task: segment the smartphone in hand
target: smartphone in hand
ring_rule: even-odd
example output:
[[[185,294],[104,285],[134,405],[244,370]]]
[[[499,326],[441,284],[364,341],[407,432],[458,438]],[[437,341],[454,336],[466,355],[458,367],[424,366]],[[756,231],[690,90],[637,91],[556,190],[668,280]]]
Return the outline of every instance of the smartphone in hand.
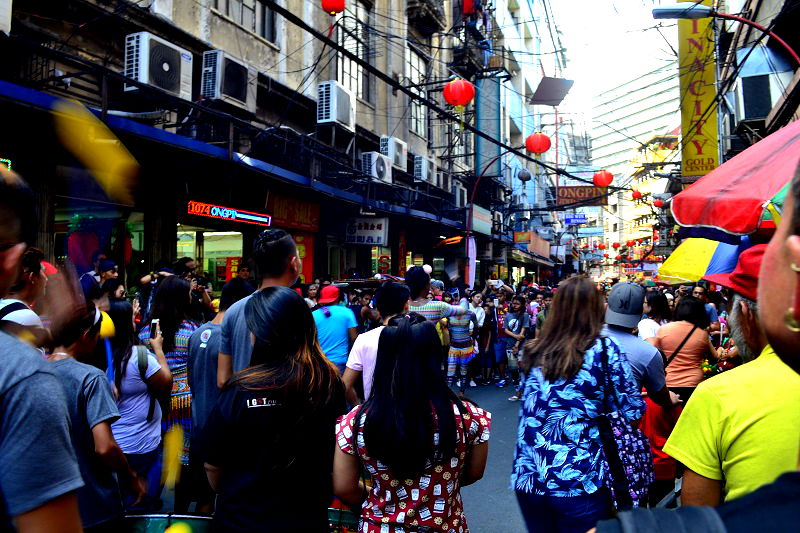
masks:
[[[151,321],[150,328],[150,338],[153,339],[157,337],[159,324],[159,319],[154,319]]]

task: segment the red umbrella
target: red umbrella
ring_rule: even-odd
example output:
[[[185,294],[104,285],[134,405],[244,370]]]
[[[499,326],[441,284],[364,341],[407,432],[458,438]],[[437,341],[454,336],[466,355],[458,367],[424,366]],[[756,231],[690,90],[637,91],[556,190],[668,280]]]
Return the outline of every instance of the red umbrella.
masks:
[[[800,160],[800,119],[768,136],[721,165],[680,193],[673,197],[671,207],[676,222],[685,227],[712,228],[734,235],[747,235],[762,229],[774,228],[780,213],[786,189],[792,178]]]

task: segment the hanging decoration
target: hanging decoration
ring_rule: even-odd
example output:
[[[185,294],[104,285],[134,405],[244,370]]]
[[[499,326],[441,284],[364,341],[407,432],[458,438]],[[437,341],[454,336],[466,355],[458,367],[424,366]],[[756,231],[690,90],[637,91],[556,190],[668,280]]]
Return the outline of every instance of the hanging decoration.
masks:
[[[621,244],[618,242],[614,242],[612,245],[612,246],[615,250],[620,248]]]
[[[617,255],[615,258],[616,261],[621,261],[622,257],[621,255]]]
[[[598,249],[603,250],[607,249],[606,248],[605,244],[602,244],[602,243],[598,245]]]
[[[663,200],[657,199],[653,201],[653,206],[656,208],[662,208],[664,204]]]
[[[345,0],[322,0],[321,5],[323,10],[333,16],[344,11],[345,9]]]
[[[608,253],[606,253],[605,255],[604,253],[604,258],[607,259],[610,257]]]
[[[629,240],[626,242],[626,246],[630,248],[631,247],[632,247],[636,244],[634,240]]]
[[[525,144],[527,151],[537,156],[541,155],[549,150],[551,146],[551,141],[549,137],[543,133],[537,132],[527,137]]]
[[[605,170],[601,170],[594,174],[593,179],[593,184],[597,187],[608,187],[612,183],[613,179],[613,174]]]
[[[643,195],[642,194],[639,190],[633,190],[632,192],[632,196],[633,200],[637,200],[641,199]]]
[[[459,115],[461,127],[463,130],[465,107],[473,101],[476,93],[473,84],[468,81],[461,79],[457,79],[449,82],[443,87],[443,97],[448,104],[454,106],[457,114]]]

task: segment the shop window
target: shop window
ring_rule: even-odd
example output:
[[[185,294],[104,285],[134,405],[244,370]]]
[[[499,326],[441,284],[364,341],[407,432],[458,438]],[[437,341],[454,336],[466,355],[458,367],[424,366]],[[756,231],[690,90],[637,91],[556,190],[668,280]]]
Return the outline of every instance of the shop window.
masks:
[[[197,274],[207,279],[210,287],[216,292],[220,291],[225,283],[237,275],[238,269],[243,261],[243,238],[242,233],[234,231],[215,231],[211,229],[185,225],[177,225],[177,240],[176,257],[192,257],[198,266]]]
[[[237,24],[271,42],[277,43],[277,33],[276,14],[262,0],[214,0],[214,8],[228,17]]]
[[[266,40],[273,43],[277,43],[277,25],[275,12],[263,2],[259,0],[256,4],[256,18],[255,33]]]

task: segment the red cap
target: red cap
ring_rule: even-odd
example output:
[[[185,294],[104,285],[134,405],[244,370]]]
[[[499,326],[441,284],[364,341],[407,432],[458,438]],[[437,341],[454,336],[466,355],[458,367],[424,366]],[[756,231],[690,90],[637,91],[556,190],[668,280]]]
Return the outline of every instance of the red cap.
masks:
[[[736,267],[732,273],[728,274],[716,274],[703,277],[702,279],[730,289],[744,297],[750,300],[757,301],[758,278],[764,253],[767,247],[767,244],[759,244],[751,247],[742,252],[739,257]]]
[[[322,305],[330,304],[336,301],[340,297],[340,292],[338,288],[332,285],[327,286],[323,287],[320,293],[320,297],[318,303]]]
[[[52,276],[57,273],[58,273],[58,269],[53,265],[50,263],[46,261],[42,261],[41,263],[44,270],[45,275],[48,277]]]

